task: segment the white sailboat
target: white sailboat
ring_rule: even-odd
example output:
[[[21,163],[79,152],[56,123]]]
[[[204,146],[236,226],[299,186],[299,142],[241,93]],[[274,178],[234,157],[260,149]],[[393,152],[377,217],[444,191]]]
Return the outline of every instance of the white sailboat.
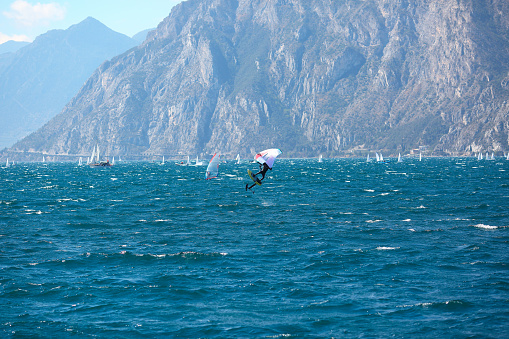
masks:
[[[419,161],[422,161],[422,155],[420,151],[419,156]]]
[[[112,165],[108,160],[104,161],[100,161],[100,154],[99,147],[100,146],[96,145],[93,150],[89,165],[95,167],[108,167]],[[95,161],[94,159],[95,157]]]
[[[322,162],[323,161],[322,158],[323,160],[321,153],[319,156],[318,162]]]
[[[202,166],[203,164],[203,162],[201,161],[199,161],[199,157],[197,155],[195,162],[195,166]]]
[[[371,160],[368,152],[366,163],[367,161],[369,163]]]
[[[377,152],[375,153],[376,157],[376,161],[379,162],[380,161],[380,157],[378,153]]]
[[[176,165],[187,166],[191,165],[189,156],[187,156],[187,160],[186,162],[182,161],[181,161],[177,163],[175,163]]]
[[[398,158],[398,162],[402,162],[401,155],[399,152]]]
[[[82,166],[82,157],[80,157],[78,163],[79,166]]]
[[[240,164],[240,156],[241,155],[237,154],[236,159],[236,164]]]
[[[9,160],[7,157],[6,164],[6,168],[9,167]]]
[[[162,159],[162,163],[160,164],[164,165],[165,163],[165,158],[163,155]]]

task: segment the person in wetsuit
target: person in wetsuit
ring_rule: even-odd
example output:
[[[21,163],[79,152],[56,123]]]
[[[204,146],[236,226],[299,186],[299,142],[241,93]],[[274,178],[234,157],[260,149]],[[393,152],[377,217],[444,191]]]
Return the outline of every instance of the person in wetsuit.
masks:
[[[253,178],[260,184],[262,183],[260,182],[264,179],[266,172],[270,169],[271,171],[271,169],[264,161],[263,165],[259,163],[260,169],[260,171],[255,174],[253,174]],[[249,189],[250,189],[256,185],[256,183],[254,183],[250,186],[249,187],[247,183],[246,186],[246,192],[248,188]],[[255,177],[259,174],[263,175],[261,179],[259,179]]]

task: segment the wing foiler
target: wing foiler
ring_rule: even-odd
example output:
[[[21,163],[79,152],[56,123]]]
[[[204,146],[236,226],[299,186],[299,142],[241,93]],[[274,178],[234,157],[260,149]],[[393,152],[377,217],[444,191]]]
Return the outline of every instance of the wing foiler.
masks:
[[[254,158],[260,165],[260,171],[254,175],[251,171],[252,170],[248,170],[248,174],[250,178],[254,182],[250,187],[248,183],[245,185],[246,191],[249,190],[256,185],[262,185],[262,181],[268,169],[272,169],[275,159],[281,154],[282,154],[281,150],[277,149],[268,149],[256,154]],[[256,176],[259,174],[263,175],[261,180]]]

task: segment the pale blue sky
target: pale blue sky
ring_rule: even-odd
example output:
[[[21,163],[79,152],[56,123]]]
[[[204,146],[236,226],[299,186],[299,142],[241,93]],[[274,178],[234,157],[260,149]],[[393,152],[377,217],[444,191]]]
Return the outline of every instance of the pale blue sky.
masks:
[[[183,0],[0,0],[0,44],[8,40],[27,41],[32,41],[39,35],[53,29],[66,29],[70,26],[80,22],[90,16],[98,20],[110,28],[120,33],[131,36],[143,30],[156,27],[159,22],[169,15],[171,8]]]

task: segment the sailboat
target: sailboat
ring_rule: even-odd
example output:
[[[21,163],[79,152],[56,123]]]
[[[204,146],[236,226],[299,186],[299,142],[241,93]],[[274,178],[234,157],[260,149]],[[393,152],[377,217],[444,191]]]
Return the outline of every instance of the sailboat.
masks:
[[[166,164],[165,163],[165,158],[163,155],[162,160],[161,166],[162,165]]]
[[[9,159],[7,158],[6,164],[6,168],[10,167],[9,166]]]
[[[236,160],[236,164],[240,164],[240,156],[238,153],[235,159]]]
[[[187,155],[187,160],[186,162],[182,161],[178,163],[176,163],[176,165],[187,166],[191,165],[190,161],[190,157],[188,156]]]
[[[366,163],[367,161],[369,163],[371,160],[368,152]]]
[[[201,161],[199,161],[199,157],[197,155],[195,162],[195,166],[202,166],[203,164],[203,162]]]
[[[94,147],[92,155],[90,161],[89,165],[93,167],[108,167],[113,165],[109,162],[109,160],[104,161],[100,161],[100,157],[99,146],[97,145],[98,146]],[[95,158],[95,163],[94,160],[94,156]]]
[[[398,162],[402,162],[401,155],[399,152],[398,158]]]
[[[322,162],[323,160],[323,158],[321,154],[320,153],[318,160],[318,162]]]
[[[420,151],[419,156],[419,161],[422,161],[422,155]]]
[[[82,157],[80,157],[78,163],[79,166],[82,166]]]

